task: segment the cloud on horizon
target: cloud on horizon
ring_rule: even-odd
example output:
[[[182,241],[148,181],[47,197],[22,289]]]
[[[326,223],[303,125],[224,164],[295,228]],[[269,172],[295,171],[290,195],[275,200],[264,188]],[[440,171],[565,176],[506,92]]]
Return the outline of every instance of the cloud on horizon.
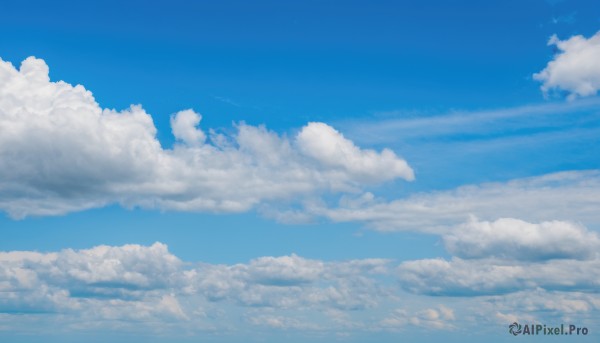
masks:
[[[261,328],[306,332],[343,332],[349,334],[359,332],[394,331],[416,328],[423,330],[462,330],[489,321],[505,324],[507,318],[517,315],[524,319],[522,311],[534,319],[563,314],[585,318],[600,311],[600,298],[597,293],[598,281],[594,278],[600,267],[599,258],[587,260],[562,259],[527,262],[495,258],[459,259],[448,261],[437,259],[397,262],[378,258],[337,261],[327,261],[304,258],[293,254],[279,257],[267,256],[231,265],[183,261],[169,251],[165,244],[156,243],[152,245],[97,246],[89,249],[42,253],[31,251],[0,252],[0,316],[15,329],[34,322],[40,331],[39,323],[53,323],[68,331],[87,330],[91,328],[154,333],[172,330],[179,332],[218,331],[224,333],[241,325],[252,331]],[[474,323],[465,318],[479,318]],[[552,293],[551,301],[543,297]]]

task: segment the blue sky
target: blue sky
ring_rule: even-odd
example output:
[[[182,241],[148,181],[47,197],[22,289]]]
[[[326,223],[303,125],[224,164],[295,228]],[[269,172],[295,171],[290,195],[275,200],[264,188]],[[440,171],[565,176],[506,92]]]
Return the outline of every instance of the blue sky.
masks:
[[[600,204],[600,97],[600,7],[592,1],[530,1],[482,2],[473,1],[367,2],[189,1],[20,2],[0,3],[0,280],[0,337],[10,342],[103,340],[156,342],[321,341],[373,342],[463,340],[502,342],[514,338],[507,333],[510,322],[585,325],[591,333],[577,340],[596,341],[599,326],[600,216],[595,212]]]

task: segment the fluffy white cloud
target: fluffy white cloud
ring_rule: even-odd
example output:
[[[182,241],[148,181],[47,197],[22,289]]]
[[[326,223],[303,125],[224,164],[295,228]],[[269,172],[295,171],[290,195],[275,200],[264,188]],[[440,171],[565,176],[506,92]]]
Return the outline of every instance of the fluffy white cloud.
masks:
[[[382,179],[389,180],[396,178],[399,176],[407,180],[414,180],[414,174],[412,170],[404,160],[400,159],[390,149],[385,149],[380,153],[370,150],[362,150],[354,145],[350,140],[344,138],[343,135],[331,127],[323,123],[309,123],[298,135],[296,139],[301,150],[305,154],[312,157],[321,163],[336,168],[340,168],[354,176],[355,178],[364,180],[366,182],[377,182]]]
[[[171,117],[172,131],[178,142],[173,149],[163,149],[156,137],[156,130],[151,117],[139,105],[120,112],[101,108],[83,86],[49,81],[48,67],[42,60],[31,57],[23,61],[19,71],[8,62],[0,61],[0,209],[17,218],[29,215],[53,215],[116,203],[129,207],[138,206],[171,210],[240,212],[262,203],[291,201],[328,192],[353,192],[365,186],[399,178],[412,180],[414,176],[408,164],[389,150],[378,152],[360,149],[334,129],[322,123],[311,123],[301,129],[297,137],[292,140],[263,128],[240,124],[235,134],[228,136],[209,129],[208,135],[199,127],[201,116],[191,110],[182,111]]]
[[[515,219],[507,218],[491,222],[482,222],[472,221],[457,228],[443,237],[448,251],[456,256],[449,260],[441,259],[427,259],[402,262],[398,268],[401,283],[410,292],[436,295],[469,296],[491,294],[502,294],[534,289],[595,292],[600,284],[596,275],[600,275],[600,241],[597,234],[589,231],[584,227],[564,222],[546,222],[534,224]]]
[[[598,62],[600,59],[600,31],[590,38],[586,38],[580,35],[573,36],[565,40],[560,40],[555,34],[551,37],[548,43],[550,45],[555,45],[560,51],[553,60],[549,62],[545,69],[533,76],[537,80],[543,83],[541,88],[545,93],[554,89],[563,90],[570,93],[569,98],[572,99],[578,96],[586,96],[595,95],[600,88],[600,65]]]
[[[171,117],[170,121],[173,135],[178,139],[190,146],[202,145],[206,141],[206,136],[204,132],[197,128],[202,118],[199,114],[190,109],[181,111]]]
[[[387,231],[406,231],[411,230],[441,234],[445,234],[450,229],[468,220],[470,216],[492,221],[498,218],[518,218],[532,222],[551,221],[555,220],[581,222],[589,226],[600,224],[600,196],[600,171],[596,170],[563,172],[502,182],[462,186],[453,190],[414,194],[404,198],[387,202],[376,199],[370,194],[364,195],[355,200],[343,198],[338,208],[326,208],[320,204],[308,207],[307,211],[316,216],[321,216],[338,222],[353,221],[363,222],[376,230]]]
[[[179,300],[188,299],[192,303],[211,303],[220,302],[224,306],[231,305],[240,308],[262,308],[296,310],[360,310],[376,306],[392,292],[385,286],[377,285],[376,278],[382,275],[389,275],[388,260],[374,259],[328,262],[307,259],[294,255],[278,257],[261,257],[244,264],[225,265],[184,263],[169,252],[164,244],[156,243],[151,246],[127,245],[118,247],[100,246],[90,249],[74,251],[69,249],[54,253],[16,252],[0,253],[0,313],[27,312],[43,312],[76,313],[83,311],[98,312],[98,317],[106,319],[127,318],[134,320],[148,320],[157,317],[187,320],[194,316],[194,308]]]
[[[554,260],[542,262],[518,262],[513,260],[485,259],[420,260],[400,263],[400,284],[395,283],[397,274],[388,260],[368,259],[345,261],[326,261],[307,259],[296,255],[257,258],[247,263],[227,265],[184,262],[169,252],[164,244],[156,243],[150,246],[128,245],[116,247],[100,246],[89,249],[45,253],[18,251],[0,253],[0,318],[13,330],[31,325],[42,333],[52,332],[56,326],[68,331],[106,330],[157,334],[169,331],[187,334],[217,330],[221,335],[232,330],[254,332],[263,328],[309,332],[339,332],[346,333],[406,330],[455,330],[471,329],[490,320],[503,323],[512,318],[529,319],[562,316],[581,319],[600,311],[600,298],[594,293],[600,285],[596,277],[600,271],[598,260]],[[406,294],[399,285],[412,292],[426,295]],[[466,296],[459,299],[439,295]]]
[[[600,240],[595,232],[590,232],[583,226],[567,222],[558,221],[546,222],[535,224],[512,218],[503,218],[492,222],[472,220],[449,231],[443,238],[447,250],[453,255],[467,259],[493,257],[505,259],[526,260],[567,259],[590,259],[597,258],[600,251]]]

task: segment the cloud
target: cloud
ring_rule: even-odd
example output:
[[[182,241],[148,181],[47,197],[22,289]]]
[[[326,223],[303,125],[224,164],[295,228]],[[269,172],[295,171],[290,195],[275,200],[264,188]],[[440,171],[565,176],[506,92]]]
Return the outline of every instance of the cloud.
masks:
[[[127,207],[139,207],[183,211],[242,212],[264,203],[294,202],[326,193],[355,192],[365,187],[400,178],[410,180],[414,178],[412,170],[406,162],[387,149],[380,152],[360,149],[334,129],[323,123],[308,123],[293,140],[263,128],[239,123],[234,134],[226,135],[215,130],[203,131],[200,127],[201,115],[191,110],[180,111],[171,117],[171,127],[177,142],[172,149],[164,149],[156,138],[157,130],[150,116],[138,104],[122,111],[101,108],[90,92],[80,85],[74,86],[64,82],[51,82],[48,75],[49,69],[43,60],[30,57],[23,61],[19,71],[9,63],[0,60],[0,181],[0,209],[16,219],[31,215],[55,215],[118,203]],[[332,143],[332,149],[320,150]]]
[[[197,128],[202,118],[199,114],[190,109],[181,111],[171,117],[170,121],[173,135],[179,140],[180,140],[189,146],[194,146],[201,145],[206,141],[206,136],[204,132]]]
[[[459,149],[455,144],[461,144],[460,149],[468,148],[463,144],[475,141],[476,145],[471,149],[475,151],[480,150],[483,143],[498,145],[501,141],[505,144],[515,141],[519,143],[528,139],[527,144],[535,144],[543,136],[555,140],[569,134],[581,136],[579,124],[585,121],[587,129],[591,129],[590,125],[596,117],[600,99],[591,97],[567,102],[547,102],[542,104],[474,111],[451,110],[447,113],[433,114],[425,112],[415,114],[405,111],[382,112],[379,116],[390,119],[349,119],[339,124],[349,136],[358,142],[373,144],[398,144],[399,137],[406,150],[420,148],[425,145],[429,150],[432,144],[438,144],[452,148],[444,150],[446,154],[451,154],[453,149]]]
[[[440,259],[427,259],[402,262],[398,268],[402,287],[411,292],[431,295],[462,296],[474,296],[504,294],[527,290],[542,289],[552,291],[566,291],[595,292],[600,284],[596,276],[600,273],[599,239],[596,233],[588,231],[585,227],[565,222],[544,222],[536,224],[510,218],[504,218],[491,222],[478,222],[474,220],[451,231],[444,236],[444,242],[449,252],[455,255],[450,260]]]
[[[408,197],[387,202],[370,196],[360,196],[357,201],[349,201],[346,196],[337,208],[328,208],[321,204],[316,204],[306,210],[315,216],[324,217],[336,222],[356,221],[365,223],[370,227],[382,231],[416,231],[440,234],[444,234],[450,229],[468,220],[471,215],[483,220],[495,220],[499,218],[519,218],[530,222],[551,221],[575,221],[590,225],[600,225],[600,215],[597,209],[600,205],[600,171],[596,170],[552,173],[540,176],[517,179],[504,182],[485,183],[476,185],[465,185],[452,190],[413,194]]]
[[[563,90],[569,93],[569,99],[573,99],[579,97],[595,95],[600,87],[600,66],[597,62],[600,58],[600,31],[590,38],[586,38],[580,35],[573,36],[565,40],[561,40],[554,34],[547,44],[556,46],[559,52],[549,64],[542,71],[533,75],[534,79],[542,82],[541,90],[546,93],[552,90]]]
[[[402,286],[411,292],[431,295],[464,296],[490,295],[511,293],[523,290],[530,290],[539,288],[547,290],[574,291],[595,292],[600,285],[596,276],[600,273],[600,260],[581,261],[577,260],[556,260],[533,263],[526,263],[493,259],[464,260],[456,257],[450,260],[436,259],[429,259],[405,262],[400,265],[399,270]]]
[[[341,168],[358,179],[361,179],[367,182],[373,182],[381,179],[390,180],[400,176],[407,180],[414,180],[414,174],[412,170],[405,161],[400,159],[390,149],[385,149],[380,153],[370,150],[362,150],[354,145],[350,140],[344,138],[343,135],[331,127],[323,123],[310,123],[297,135],[297,141],[301,151],[307,155],[312,157],[321,163],[336,168]]]
[[[194,311],[183,304],[180,299],[187,298],[206,303],[222,302],[242,308],[307,309],[336,309],[348,311],[360,310],[376,306],[390,291],[376,283],[375,278],[381,275],[389,275],[388,260],[371,259],[334,262],[306,259],[295,255],[276,257],[261,257],[244,264],[225,265],[198,263],[185,263],[169,252],[167,246],[161,243],[156,243],[150,246],[128,245],[115,247],[101,246],[77,251],[69,249],[51,253],[42,253],[17,251],[0,253],[0,313],[27,312],[46,312],[69,313],[87,310],[94,311],[101,309],[100,317],[113,318],[126,312],[128,316],[138,316],[150,318],[157,315],[188,320]]]
[[[218,332],[254,333],[261,328],[325,333],[340,332],[347,333],[403,330],[410,328],[424,331],[474,329],[487,320],[501,321],[510,318],[534,318],[568,316],[572,319],[593,316],[600,308],[600,299],[596,293],[600,266],[597,259],[589,260],[558,259],[532,262],[493,258],[481,259],[433,259],[403,262],[398,265],[392,261],[376,258],[344,261],[325,261],[304,258],[296,255],[259,257],[248,262],[227,265],[182,261],[161,242],[150,245],[99,246],[88,249],[51,252],[13,251],[0,253],[0,316],[10,329],[30,332],[34,326],[42,335],[59,327],[66,332],[95,330],[117,332],[137,332],[147,334]],[[465,296],[458,301],[449,296]]]
[[[455,327],[451,322],[455,320],[454,311],[447,307],[440,305],[438,309],[430,308],[413,313],[401,308],[394,310],[388,317],[381,321],[380,325],[383,327],[400,328],[410,325],[423,327],[431,329],[454,329]]]
[[[473,259],[491,257],[524,261],[535,261],[551,259],[590,259],[597,258],[600,251],[600,240],[595,232],[591,232],[581,225],[560,221],[543,222],[538,224],[530,223],[521,220],[510,218],[502,218],[492,222],[472,220],[448,232],[443,238],[446,249],[455,256],[466,259]]]

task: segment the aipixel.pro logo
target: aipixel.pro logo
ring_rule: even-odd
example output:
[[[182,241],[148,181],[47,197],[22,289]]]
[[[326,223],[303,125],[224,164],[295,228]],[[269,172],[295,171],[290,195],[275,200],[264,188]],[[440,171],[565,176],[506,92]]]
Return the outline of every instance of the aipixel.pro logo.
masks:
[[[539,324],[526,324],[522,325],[516,322],[509,325],[509,333],[515,336],[520,335],[588,335],[589,331],[587,327],[579,327],[575,325],[570,324],[568,325],[564,324],[560,324],[560,326],[550,326]]]

